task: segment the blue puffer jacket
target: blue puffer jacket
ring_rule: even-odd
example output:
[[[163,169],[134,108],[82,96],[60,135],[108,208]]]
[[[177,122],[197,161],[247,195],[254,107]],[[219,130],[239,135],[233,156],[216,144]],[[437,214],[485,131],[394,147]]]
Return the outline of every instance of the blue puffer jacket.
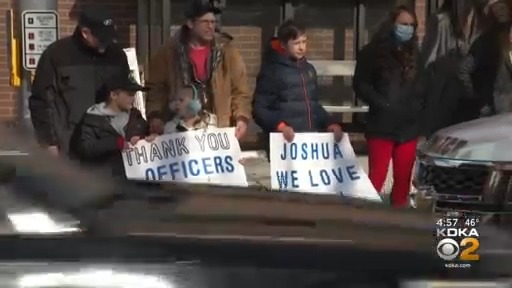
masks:
[[[316,132],[325,131],[328,126],[335,123],[327,112],[318,101],[318,92],[317,76],[315,68],[304,59],[295,61],[286,56],[279,48],[278,42],[275,39],[265,56],[258,76],[254,98],[253,107],[254,118],[256,123],[266,132],[275,132],[280,123],[284,123],[290,126],[297,132]]]

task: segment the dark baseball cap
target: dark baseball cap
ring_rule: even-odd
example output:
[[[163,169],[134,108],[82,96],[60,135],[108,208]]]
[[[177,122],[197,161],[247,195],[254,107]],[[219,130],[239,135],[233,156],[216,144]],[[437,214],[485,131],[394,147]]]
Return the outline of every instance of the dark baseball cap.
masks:
[[[188,19],[192,19],[200,17],[208,13],[212,13],[216,15],[221,13],[221,9],[217,7],[213,4],[215,0],[188,0],[187,6],[185,10],[185,17]]]
[[[105,87],[107,91],[112,91],[119,90],[133,92],[142,91],[144,92],[149,90],[148,88],[141,85],[136,82],[134,78],[131,74],[127,75],[123,74],[115,74],[107,80]]]
[[[97,37],[101,44],[107,46],[113,43],[117,42],[117,35],[114,21],[110,13],[106,9],[94,8],[89,8],[84,10],[80,14],[79,25],[90,29],[93,36]]]

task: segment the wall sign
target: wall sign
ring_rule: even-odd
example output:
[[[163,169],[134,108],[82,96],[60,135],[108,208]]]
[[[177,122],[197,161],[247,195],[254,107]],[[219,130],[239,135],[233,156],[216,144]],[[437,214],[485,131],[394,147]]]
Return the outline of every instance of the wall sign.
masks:
[[[58,12],[51,10],[27,10],[22,13],[22,49],[23,67],[27,70],[35,70],[40,57],[43,52],[49,45],[58,40],[59,32]]]

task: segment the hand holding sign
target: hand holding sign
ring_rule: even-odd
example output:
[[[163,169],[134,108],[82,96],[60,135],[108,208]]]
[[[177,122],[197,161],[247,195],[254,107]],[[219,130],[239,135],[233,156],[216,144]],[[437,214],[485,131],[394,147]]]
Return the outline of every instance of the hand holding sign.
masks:
[[[283,125],[277,129],[281,132],[283,136],[286,141],[291,142],[294,140],[295,134],[295,133],[292,127],[287,125]]]
[[[163,120],[158,118],[154,118],[149,121],[150,134],[156,134],[160,135],[163,134],[165,124]]]
[[[235,137],[239,140],[243,138],[247,132],[247,122],[244,120],[238,120],[236,124],[235,133]]]
[[[132,145],[136,145],[139,140],[140,142],[141,137],[139,136],[133,136],[130,140],[130,144]]]
[[[344,133],[340,125],[336,124],[329,126],[328,131],[333,133],[335,142],[339,142],[341,141],[344,134]]]
[[[154,141],[158,136],[157,134],[152,134],[150,135],[146,137],[145,136],[145,140],[149,143]]]
[[[290,143],[286,141],[281,133],[271,133],[270,140],[271,178],[273,190],[281,191],[304,192],[319,194],[340,194],[344,196],[363,198],[376,201],[382,201],[357,159],[350,142],[348,135],[341,135],[341,142],[334,141],[334,133],[295,133],[294,141]]]

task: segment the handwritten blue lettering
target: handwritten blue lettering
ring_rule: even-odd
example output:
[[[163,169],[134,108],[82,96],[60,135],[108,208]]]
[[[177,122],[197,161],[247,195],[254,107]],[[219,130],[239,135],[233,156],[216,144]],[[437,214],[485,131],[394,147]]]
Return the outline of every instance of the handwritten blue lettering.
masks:
[[[213,163],[211,163],[211,160],[213,160],[209,157],[202,159],[202,163],[204,168],[204,173],[208,175],[214,174],[216,172],[212,169],[213,167]]]
[[[164,179],[165,175],[167,175],[167,171],[165,169],[166,167],[162,165],[163,166],[158,166],[157,168],[157,172],[158,180],[160,180]]]
[[[322,184],[324,186],[328,186],[334,184],[341,184],[347,182],[352,182],[361,179],[361,177],[355,165],[348,165],[350,166],[340,167],[332,169],[310,170],[308,171],[309,181],[310,187],[318,187]]]
[[[289,188],[299,188],[298,179],[298,173],[295,169],[290,171],[278,171],[276,172],[278,184],[279,184],[279,189],[282,190],[286,190]]]
[[[199,162],[195,159],[191,159],[193,160],[189,160],[188,164],[188,168],[192,176],[199,176],[201,172],[198,166],[199,164]]]
[[[155,181],[157,180],[155,172],[153,169],[147,169],[145,172],[145,179],[147,180],[151,180]]]
[[[329,174],[326,169],[321,169],[320,172],[320,176],[322,183],[326,186],[330,185],[331,183],[331,179]]]
[[[145,172],[146,180],[166,180],[187,179],[191,177],[199,177],[202,175],[208,175],[232,173],[235,171],[234,158],[228,155],[226,156],[220,156],[208,157],[197,159],[192,159],[184,161],[174,162],[166,165],[162,165],[152,168],[148,168]]]
[[[319,184],[315,182],[313,177],[311,169],[310,171],[309,169],[308,173],[311,187],[318,187],[319,185]]]
[[[186,141],[188,139],[185,137],[181,137],[179,138],[171,139],[167,141],[157,142],[150,143],[149,152],[146,146],[136,147],[127,151],[123,152],[126,157],[126,162],[129,166],[138,165],[145,163],[151,162],[164,159],[173,158],[177,156],[181,156],[190,154]]]
[[[284,142],[282,150],[280,156],[281,160],[295,160],[299,158],[303,160],[307,160],[334,159],[334,160],[343,158],[343,154],[340,147],[339,143],[332,143],[328,142],[318,143],[304,143],[300,144],[300,148],[297,143],[290,143]]]
[[[355,165],[349,165],[351,166],[347,166],[346,169],[348,175],[351,180],[354,181],[361,179],[361,177],[356,169],[357,169]]]

